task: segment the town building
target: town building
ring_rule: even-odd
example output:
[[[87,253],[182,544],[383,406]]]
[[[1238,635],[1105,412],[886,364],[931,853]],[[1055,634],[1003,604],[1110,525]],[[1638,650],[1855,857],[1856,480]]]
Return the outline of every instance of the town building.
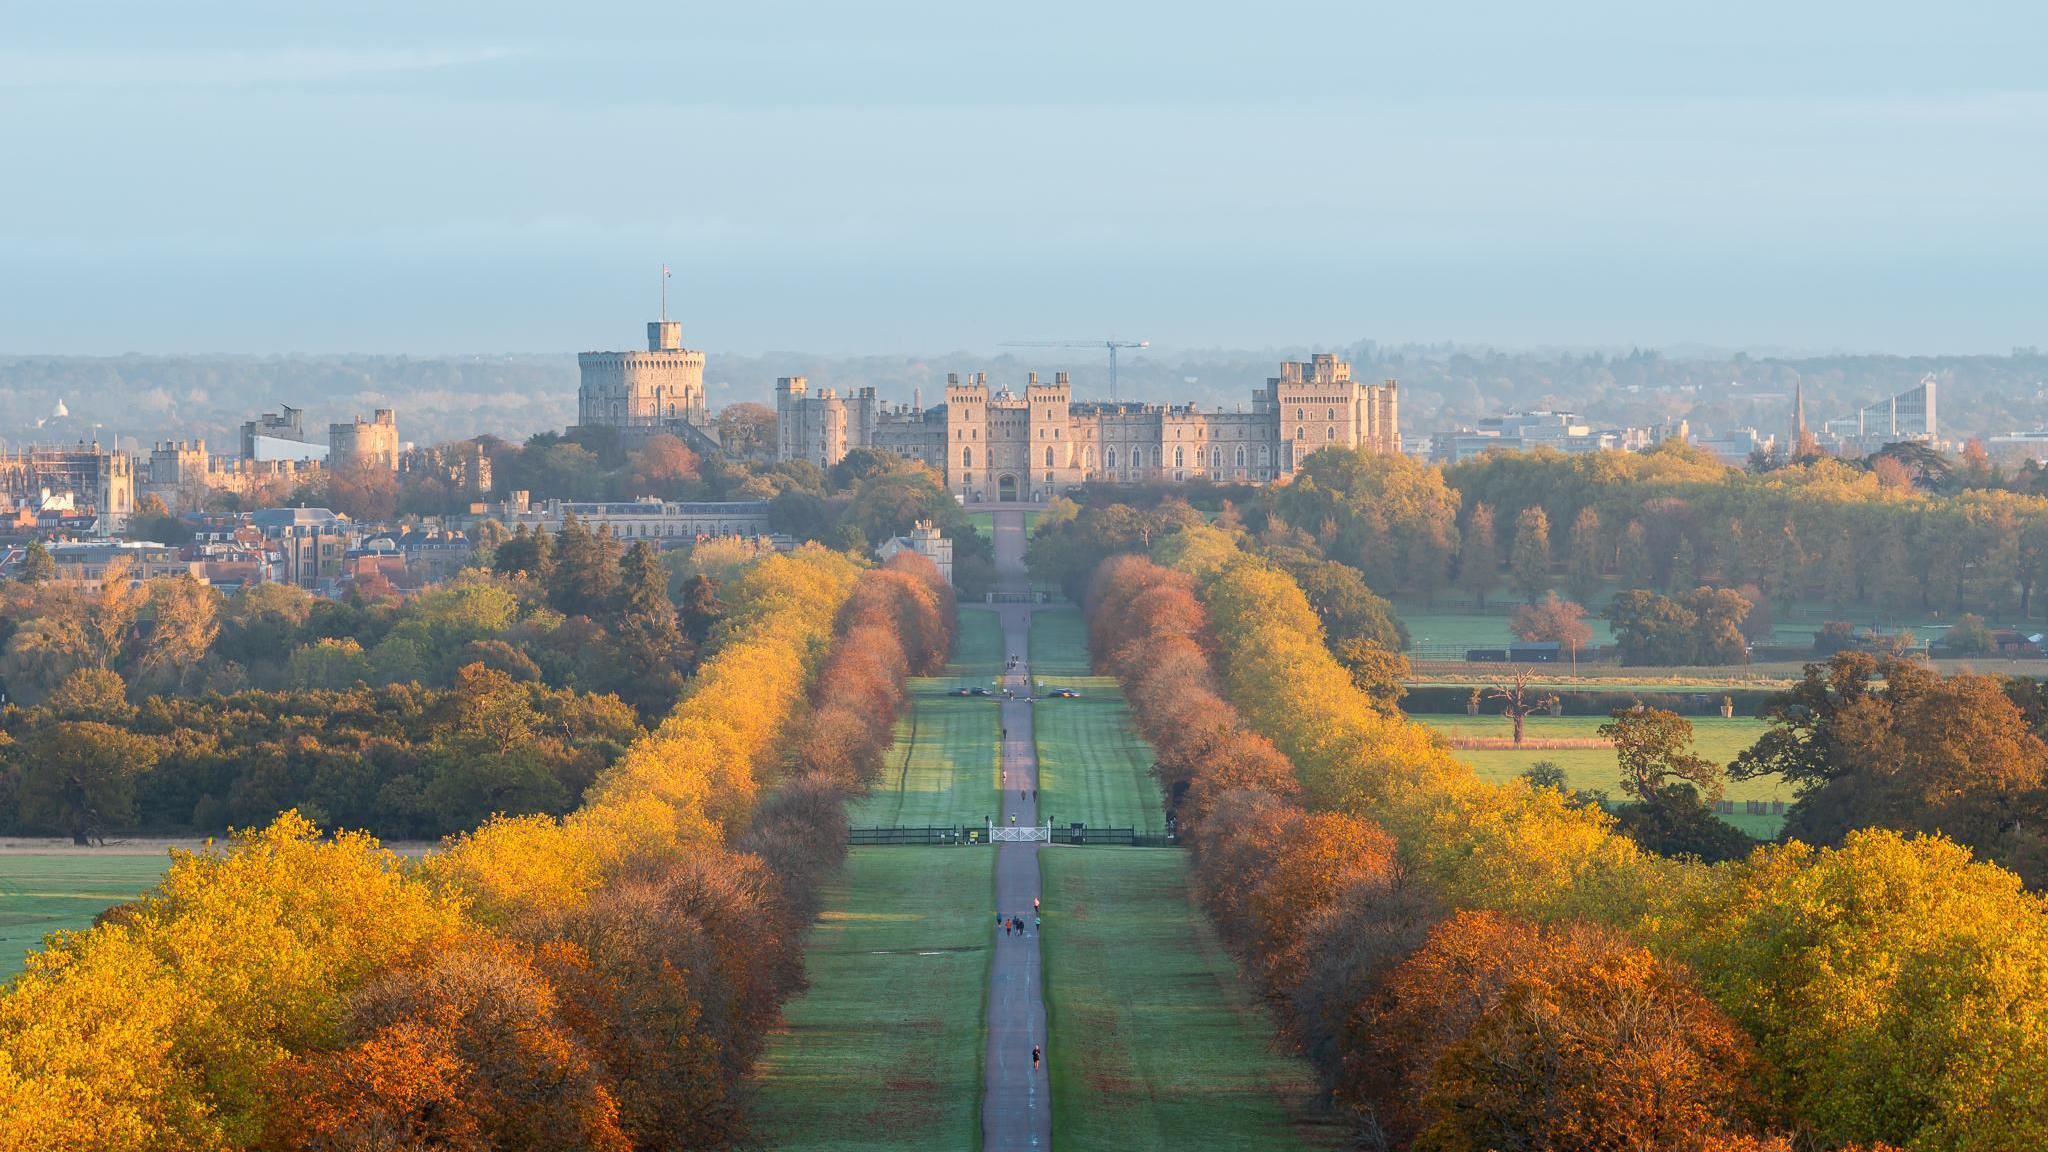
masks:
[[[325,456],[325,448],[306,443],[303,424],[303,410],[284,405],[278,413],[261,413],[257,419],[245,422],[240,429],[241,458],[251,460],[311,459]]]
[[[180,547],[152,542],[91,541],[87,542],[53,542],[47,547],[56,571],[55,583],[80,587],[99,586],[112,564],[126,561],[130,581],[138,582],[165,576],[188,575],[205,582],[203,564],[185,557]]]
[[[918,521],[908,536],[891,537],[876,548],[877,557],[885,563],[901,552],[912,552],[931,561],[948,584],[953,583],[953,544],[931,521]]]
[[[352,526],[348,517],[324,508],[273,508],[257,510],[250,515],[250,524],[262,535],[266,549],[274,558],[273,578],[313,590],[326,590],[345,574],[345,556],[352,542]]]
[[[23,450],[0,453],[0,494],[11,507],[55,507],[52,502],[88,515],[98,535],[111,535],[123,530],[136,505],[135,459],[125,452],[105,450],[96,442],[63,447],[33,446]]]
[[[1250,409],[1204,411],[1192,405],[1074,401],[1065,372],[1046,383],[1031,373],[1020,396],[1007,387],[992,390],[983,372],[964,381],[949,374],[943,403],[934,407],[882,405],[870,387],[842,397],[829,387],[813,391],[803,377],[783,377],[776,386],[780,460],[803,459],[827,469],[855,448],[872,448],[921,461],[942,474],[947,488],[964,502],[1043,501],[1083,483],[1271,483],[1290,479],[1312,452],[1331,446],[1391,454],[1400,451],[1398,383],[1366,384],[1352,379],[1350,364],[1322,353],[1307,362],[1283,362],[1281,373],[1253,392]]]
[[[1859,409],[1852,416],[1828,421],[1823,426],[1824,434],[1842,454],[1869,455],[1892,443],[1907,442],[1939,443],[1938,412],[1938,379],[1929,373],[1916,387],[1880,400]],[[1799,406],[1803,417],[1803,398]]]
[[[571,515],[592,531],[608,529],[613,536],[629,543],[643,539],[662,547],[672,547],[720,537],[772,538],[768,501],[678,502],[647,498],[631,501],[582,502],[552,499],[535,506],[525,491],[516,491],[498,505],[473,505],[471,515],[495,517],[508,528],[525,527],[558,535]]]
[[[400,448],[394,412],[389,409],[377,409],[369,422],[357,417],[349,422],[329,424],[328,468],[339,471],[397,472]]]
[[[144,495],[156,495],[173,511],[195,511],[206,507],[209,495],[221,492],[252,500],[280,500],[305,477],[320,470],[320,461],[288,457],[253,458],[212,455],[204,439],[157,442],[148,459],[142,485]]]

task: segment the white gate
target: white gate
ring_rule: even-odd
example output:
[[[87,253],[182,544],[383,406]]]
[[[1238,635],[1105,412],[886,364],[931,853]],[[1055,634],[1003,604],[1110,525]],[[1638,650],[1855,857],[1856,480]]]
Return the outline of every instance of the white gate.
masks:
[[[989,839],[990,843],[1007,842],[1051,842],[1050,823],[1039,826],[994,825],[992,820],[989,824]]]

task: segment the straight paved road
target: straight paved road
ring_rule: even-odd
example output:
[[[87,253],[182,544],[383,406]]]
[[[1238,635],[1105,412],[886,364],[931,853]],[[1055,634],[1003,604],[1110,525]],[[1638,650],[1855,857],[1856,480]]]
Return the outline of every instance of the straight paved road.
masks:
[[[995,949],[989,998],[983,1115],[984,1148],[991,1150],[1049,1149],[1051,1117],[1045,1069],[1032,1069],[1032,1047],[1045,1048],[1045,1019],[1038,934],[1032,925],[1034,900],[1041,894],[1037,843],[1006,843],[996,846],[996,907],[990,914]],[[1019,656],[1018,666],[1005,673],[1004,686],[1015,695],[1000,705],[1003,726],[1002,763],[1007,776],[999,821],[1028,827],[1037,823],[1037,771],[1031,720],[1028,638],[1029,605],[1004,605],[998,609],[1007,655]],[[996,561],[1005,589],[1029,589],[1023,566],[1024,518],[1021,510],[1003,509],[994,515]],[[1007,936],[992,923],[997,914],[1021,917],[1028,928],[1026,937]]]

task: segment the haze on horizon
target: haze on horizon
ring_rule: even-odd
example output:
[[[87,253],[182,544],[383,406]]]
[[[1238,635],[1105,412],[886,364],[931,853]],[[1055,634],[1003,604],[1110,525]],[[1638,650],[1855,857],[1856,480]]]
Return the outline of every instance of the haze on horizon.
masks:
[[[2038,67],[2048,10],[2014,1],[1933,9],[1902,3],[1724,4],[1684,15],[1635,4],[1138,4],[934,5],[398,3],[116,3],[16,9],[0,68],[0,353],[561,351],[632,345],[654,310],[658,265],[675,266],[670,303],[692,345],[717,351],[940,352],[1042,337],[1141,336],[1163,347],[1252,347],[1354,340],[1990,352],[2046,343],[2040,280],[2048,239],[2048,87]]]

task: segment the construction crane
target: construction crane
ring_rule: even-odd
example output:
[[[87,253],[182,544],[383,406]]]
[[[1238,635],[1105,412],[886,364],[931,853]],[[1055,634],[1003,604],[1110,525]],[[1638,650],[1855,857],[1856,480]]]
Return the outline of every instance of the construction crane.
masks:
[[[1001,347],[1064,348],[1106,348],[1108,353],[1110,396],[1112,402],[1119,400],[1118,383],[1118,353],[1120,349],[1143,349],[1149,347],[1149,341],[1125,341],[1113,339],[1100,340],[1060,341],[1018,341],[1002,343]]]

